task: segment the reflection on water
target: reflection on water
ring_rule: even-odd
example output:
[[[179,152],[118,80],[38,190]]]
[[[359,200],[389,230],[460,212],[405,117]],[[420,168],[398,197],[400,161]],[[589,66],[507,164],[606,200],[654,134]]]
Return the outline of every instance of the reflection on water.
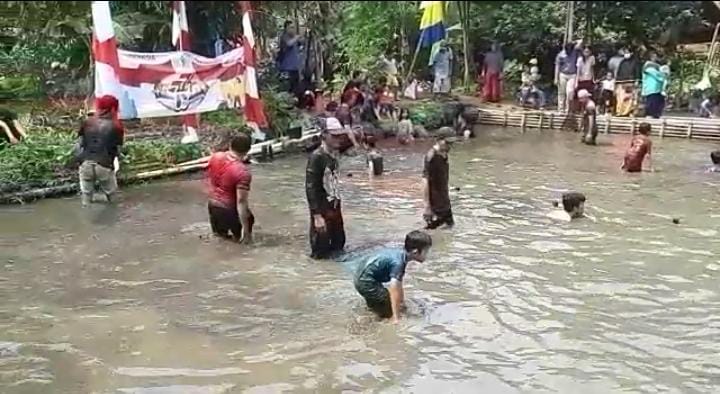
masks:
[[[0,208],[0,391],[10,393],[42,392],[199,393],[247,392],[252,393],[364,391],[431,393],[600,392],[717,392],[720,381],[720,326],[718,208],[719,177],[702,172],[712,145],[678,140],[656,141],[656,173],[627,175],[617,171],[628,137],[605,137],[603,147],[584,147],[576,134],[484,130],[474,142],[456,145],[450,158],[456,228],[433,233],[436,246],[428,263],[409,266],[406,286],[410,315],[397,327],[375,320],[364,308],[349,279],[353,262],[318,262],[307,259],[307,215],[303,188],[304,158],[291,158],[255,167],[251,200],[258,219],[257,244],[248,249],[209,237],[202,183],[194,177],[126,189],[119,206],[81,209],[78,199],[50,200],[31,205]],[[421,226],[420,166],[423,147],[386,150],[386,167],[393,170],[381,179],[367,180],[360,156],[342,162],[349,249],[359,253],[368,248],[400,242],[407,231]],[[560,192],[571,189],[588,194],[587,213],[596,219],[559,224],[545,217]]]

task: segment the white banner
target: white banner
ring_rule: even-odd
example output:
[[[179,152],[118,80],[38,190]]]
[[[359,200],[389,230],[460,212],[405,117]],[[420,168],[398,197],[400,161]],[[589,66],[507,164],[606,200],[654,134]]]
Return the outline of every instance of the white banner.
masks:
[[[208,58],[185,51],[154,53],[141,53],[118,50],[119,71],[118,76],[122,89],[120,100],[121,114],[122,119],[174,116],[212,111],[224,108],[234,108],[244,106],[245,94],[243,48],[237,48],[216,58]]]

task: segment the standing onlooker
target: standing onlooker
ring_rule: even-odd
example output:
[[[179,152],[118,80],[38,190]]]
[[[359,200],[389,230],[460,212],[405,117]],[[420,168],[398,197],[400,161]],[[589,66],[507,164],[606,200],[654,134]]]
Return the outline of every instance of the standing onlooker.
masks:
[[[423,174],[423,186],[425,209],[423,217],[427,224],[426,229],[434,229],[444,224],[450,226],[454,225],[449,194],[449,170],[448,155],[450,148],[449,143],[442,137],[438,137],[437,141],[430,151],[425,155]]]
[[[623,54],[623,59],[619,64],[616,76],[616,90],[615,92],[616,106],[615,116],[629,116],[634,112],[636,104],[636,98],[635,98],[637,86],[636,86],[640,76],[640,65],[638,60],[631,50],[626,48]]]
[[[15,112],[5,108],[0,107],[0,130],[4,131],[0,135],[0,141],[3,140],[11,144],[16,144],[20,142],[20,140],[26,137],[25,131],[18,121],[18,117]]]
[[[483,62],[483,68],[482,75],[484,76],[483,91],[483,97],[485,101],[496,103],[501,100],[502,92],[502,74],[504,66],[504,60],[502,52],[496,42],[491,45],[491,50],[485,54]]]
[[[400,87],[398,76],[398,72],[397,61],[393,58],[389,59],[382,53],[380,60],[380,64],[382,72],[386,79],[388,87],[395,101],[398,97],[397,93]]]
[[[451,84],[452,64],[453,56],[452,51],[446,41],[443,41],[440,45],[440,47],[434,56],[432,62],[434,77],[433,93],[438,94],[449,94],[451,89]]]
[[[577,60],[577,73],[576,92],[577,92],[583,89],[591,93],[594,92],[594,68],[596,63],[596,59],[589,46],[586,46]]]
[[[555,81],[558,92],[558,110],[565,112],[570,111],[572,97],[567,96],[567,91],[574,91],[575,82],[577,73],[577,67],[578,49],[575,43],[568,43],[562,51],[556,56],[555,73]]]
[[[663,94],[667,77],[667,75],[661,70],[655,53],[651,53],[649,61],[643,66],[642,95],[645,101],[645,108],[646,116],[654,118],[661,117],[665,104],[665,97]]]
[[[607,64],[608,72],[611,72],[614,80],[616,78],[618,70],[620,64],[624,58],[625,48],[620,47],[615,55],[614,55],[609,59]]]
[[[284,25],[284,30],[280,38],[279,47],[279,51],[277,57],[278,68],[281,73],[287,73],[289,80],[289,92],[295,95],[297,92],[299,84],[300,58],[300,39],[291,21],[286,21]]]
[[[119,148],[123,143],[123,131],[122,126],[117,118],[119,104],[117,99],[112,96],[103,96],[97,100],[97,111],[96,115],[86,120],[82,125],[79,131],[81,154],[80,152],[81,165],[79,169],[80,188],[83,206],[91,203],[95,189],[95,184],[99,183],[100,188],[109,202],[117,189],[116,175],[113,164],[119,153]]]
[[[604,114],[610,113],[610,114],[614,113],[615,107],[614,103],[615,79],[613,71],[608,71],[605,77],[601,82],[601,112]]]
[[[334,118],[329,118],[328,123],[322,132],[322,144],[308,157],[305,186],[310,214],[310,227],[309,234],[311,249],[311,257],[318,259],[330,257],[334,253],[342,251],[345,243],[345,236],[339,191],[338,158],[345,137],[347,133]]]
[[[244,162],[251,145],[251,138],[246,134],[238,134],[232,138],[229,150],[214,153],[210,158],[207,169],[207,180],[209,189],[208,204],[208,211],[212,232],[219,237],[231,239],[237,242],[248,243],[252,241],[252,230],[255,219],[249,208],[249,193],[252,176],[249,169]]]

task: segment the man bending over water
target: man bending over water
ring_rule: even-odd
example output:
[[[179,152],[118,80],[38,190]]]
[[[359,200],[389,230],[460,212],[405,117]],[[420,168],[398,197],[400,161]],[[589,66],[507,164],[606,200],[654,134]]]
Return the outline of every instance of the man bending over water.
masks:
[[[548,215],[551,218],[564,221],[571,221],[571,220],[584,217],[584,206],[586,199],[584,194],[576,192],[570,192],[562,194],[562,206],[563,210],[556,210]]]
[[[449,194],[449,170],[448,155],[450,148],[449,144],[443,137],[439,137],[433,147],[425,156],[423,174],[423,193],[425,209],[423,217],[427,224],[426,229],[435,229],[444,224],[450,226],[454,225]]]
[[[426,260],[432,241],[430,235],[421,231],[412,231],[406,235],[403,249],[395,248],[382,250],[371,256],[360,265],[354,277],[354,284],[356,289],[365,300],[369,308],[382,318],[391,318],[395,324],[399,321],[400,311],[404,301],[404,291],[402,283],[408,261],[416,261],[421,263]],[[389,283],[387,288],[382,284]]]
[[[254,223],[254,216],[250,210],[248,201],[251,179],[251,172],[244,162],[251,145],[250,137],[245,134],[238,134],[231,139],[229,151],[217,152],[211,156],[207,169],[207,178],[209,189],[208,210],[211,227],[214,234],[223,238],[229,238],[244,243],[252,242],[252,230]]]
[[[347,137],[346,131],[339,127],[339,122],[332,118],[335,122],[329,123],[323,131],[321,145],[309,156],[306,171],[306,181],[305,185],[310,215],[310,229],[309,234],[311,249],[311,257],[318,259],[328,258],[333,254],[343,250],[345,242],[345,236],[339,191],[338,168],[338,161],[339,151]]]

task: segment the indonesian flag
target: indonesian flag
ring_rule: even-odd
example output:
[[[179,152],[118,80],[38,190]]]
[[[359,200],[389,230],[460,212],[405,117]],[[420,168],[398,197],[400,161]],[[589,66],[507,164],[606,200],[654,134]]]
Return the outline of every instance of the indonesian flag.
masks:
[[[190,51],[191,49],[189,26],[187,19],[186,9],[184,1],[172,1],[173,14],[172,37],[172,43],[176,50],[181,51]],[[196,129],[199,127],[199,114],[183,115],[183,123],[185,131],[185,135],[182,141],[185,143],[197,142],[198,140]]]
[[[121,101],[123,90],[119,80],[118,72],[119,66],[117,47],[109,5],[109,1],[93,1],[91,4],[93,24],[92,37],[92,52],[95,64],[95,85],[94,94],[96,100],[105,95],[110,95]]]
[[[243,43],[245,67],[245,84],[246,94],[244,106],[245,115],[247,124],[255,130],[254,137],[260,140],[265,140],[265,134],[260,131],[261,127],[267,127],[268,123],[264,111],[263,103],[260,98],[259,91],[257,84],[255,43],[250,15],[251,10],[250,1],[239,1],[243,15],[242,17],[243,35]]]

